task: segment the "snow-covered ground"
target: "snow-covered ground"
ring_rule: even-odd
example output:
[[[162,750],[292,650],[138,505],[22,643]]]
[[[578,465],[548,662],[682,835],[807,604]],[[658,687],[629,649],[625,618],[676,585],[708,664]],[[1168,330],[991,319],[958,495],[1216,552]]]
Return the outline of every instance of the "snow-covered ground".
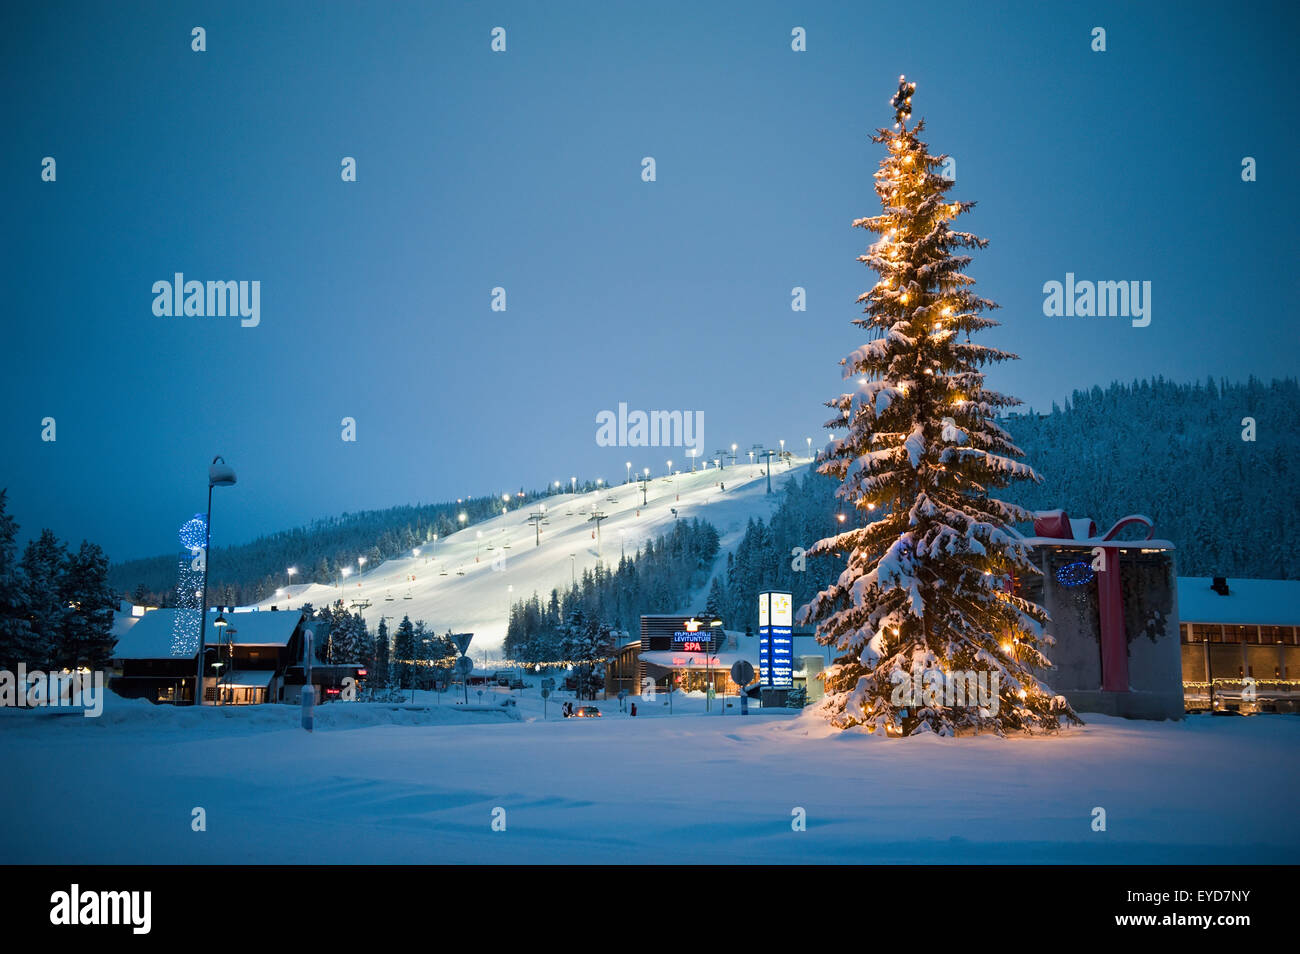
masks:
[[[645,506],[639,484],[618,484],[593,493],[557,494],[519,509],[512,501],[507,512],[420,548],[420,555],[391,560],[341,581],[342,585],[296,584],[258,605],[294,608],[308,601],[318,608],[340,598],[371,603],[362,613],[372,630],[382,615],[424,620],[438,631],[475,632],[474,655],[500,646],[504,639],[510,604],[538,592],[544,597],[555,587],[564,588],[603,558],[607,566],[616,566],[624,549],[630,556],[646,541],[668,531],[675,519],[703,518],[713,523],[720,535],[723,552],[739,543],[750,516],[770,517],[781,483],[793,474],[801,476],[809,462],[772,462],[772,496],[766,496],[766,468],[747,464],[655,477],[649,482]],[[544,504],[547,522],[541,529],[540,546],[528,517]],[[604,513],[598,542],[590,517],[594,508]]]
[[[485,694],[489,703],[513,694],[520,718],[457,710],[452,696],[419,695],[417,708],[340,702],[320,707],[314,734],[297,728],[298,710],[288,706],[188,709],[110,698],[100,720],[28,710],[0,710],[0,749],[9,773],[0,795],[0,861],[5,863],[516,862],[875,862],[1294,863],[1300,850],[1300,816],[1294,811],[1300,719],[1288,716],[1233,718],[1195,717],[1181,723],[1132,722],[1099,716],[1056,737],[892,740],[830,731],[813,715],[778,709],[740,717],[734,707],[706,716],[701,698],[675,697],[671,716],[661,698],[630,718],[613,699],[598,701],[602,719],[562,719],[554,696],[544,722],[536,689]],[[1106,811],[1106,832],[1092,830],[1094,807]],[[206,812],[206,832],[191,831],[192,812]],[[806,812],[806,831],[792,830],[798,808]],[[491,828],[496,809],[504,809],[505,831]]]

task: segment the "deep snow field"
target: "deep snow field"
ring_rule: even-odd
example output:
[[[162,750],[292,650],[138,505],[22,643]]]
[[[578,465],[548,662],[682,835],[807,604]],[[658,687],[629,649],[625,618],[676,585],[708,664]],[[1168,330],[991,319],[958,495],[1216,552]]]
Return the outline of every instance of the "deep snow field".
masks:
[[[419,693],[416,706],[338,702],[318,707],[315,733],[298,728],[299,710],[291,706],[176,708],[109,697],[100,719],[37,710],[0,710],[0,749],[8,774],[0,798],[0,863],[710,863],[759,862],[1294,863],[1300,854],[1300,817],[1295,810],[1300,717],[1192,718],[1180,723],[1134,722],[1094,715],[1087,726],[1039,738],[878,739],[859,732],[832,732],[812,712],[754,711],[742,718],[734,706],[706,716],[700,696],[641,702],[636,719],[620,711],[617,699],[598,700],[602,719],[563,719],[554,695],[545,721],[537,690],[487,692],[484,702],[516,697],[516,718],[456,707],[454,694]],[[1107,831],[1092,831],[1093,808],[1105,808]],[[195,807],[206,811],[206,832],[190,830]],[[792,829],[797,808],[806,812],[806,831]],[[492,830],[495,809],[504,809],[505,831]]]

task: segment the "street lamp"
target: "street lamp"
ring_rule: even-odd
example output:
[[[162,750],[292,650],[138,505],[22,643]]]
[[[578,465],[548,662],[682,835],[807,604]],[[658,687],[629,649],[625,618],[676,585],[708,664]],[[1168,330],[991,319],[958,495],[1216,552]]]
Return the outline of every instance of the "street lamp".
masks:
[[[672,470],[672,461],[668,459],[667,464],[668,471],[667,476],[671,478]]]
[[[733,467],[735,466],[736,460],[736,454],[738,446],[735,442],[731,445],[731,449],[733,458]]]
[[[625,465],[627,469],[627,482],[630,483],[631,481],[630,471],[631,465],[631,461],[626,461]]]
[[[205,520],[204,572],[200,612],[200,633],[198,645],[196,682],[194,701],[194,705],[202,705],[204,652],[210,540],[210,528],[212,489],[217,486],[233,486],[236,482],[235,472],[224,460],[221,456],[215,456],[209,467],[209,486],[207,515]]]
[[[808,437],[806,440],[808,451],[808,456],[810,460],[812,456],[811,451],[811,445],[812,437]]]

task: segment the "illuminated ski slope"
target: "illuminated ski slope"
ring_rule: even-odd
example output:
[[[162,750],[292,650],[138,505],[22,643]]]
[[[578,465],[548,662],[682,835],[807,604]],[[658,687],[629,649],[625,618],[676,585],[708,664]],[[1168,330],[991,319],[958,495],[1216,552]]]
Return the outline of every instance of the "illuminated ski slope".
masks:
[[[406,615],[423,620],[435,631],[475,632],[474,655],[499,647],[504,639],[510,603],[537,592],[544,597],[555,587],[564,588],[603,558],[607,566],[616,567],[622,551],[632,556],[643,542],[669,530],[674,520],[699,517],[712,523],[720,534],[723,551],[738,544],[750,516],[769,518],[784,480],[807,469],[808,459],[772,464],[772,495],[768,497],[765,466],[743,464],[656,477],[648,484],[645,506],[640,484],[618,484],[593,493],[560,493],[518,509],[512,501],[506,513],[419,548],[419,555],[387,561],[358,575],[357,569],[339,585],[299,584],[258,605],[296,608],[306,600],[318,608],[342,597],[351,605],[358,604],[372,631],[381,616],[390,617],[390,630]],[[539,545],[529,516],[545,507]],[[594,509],[604,514],[598,544],[591,516]],[[663,606],[662,612],[691,611],[697,606]]]

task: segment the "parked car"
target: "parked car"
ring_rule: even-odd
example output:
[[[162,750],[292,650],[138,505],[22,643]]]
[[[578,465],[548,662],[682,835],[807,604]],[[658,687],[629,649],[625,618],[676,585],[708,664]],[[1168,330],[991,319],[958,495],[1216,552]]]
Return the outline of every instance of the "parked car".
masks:
[[[598,707],[592,706],[583,706],[576,709],[573,714],[574,717],[598,718],[602,716]]]

